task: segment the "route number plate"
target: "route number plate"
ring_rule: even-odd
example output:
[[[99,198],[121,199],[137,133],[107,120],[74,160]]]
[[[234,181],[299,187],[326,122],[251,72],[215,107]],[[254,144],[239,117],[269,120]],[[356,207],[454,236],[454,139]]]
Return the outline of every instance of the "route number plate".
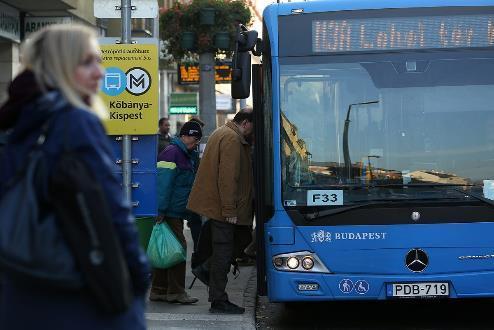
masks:
[[[307,206],[315,206],[336,205],[343,205],[343,190],[307,190]]]

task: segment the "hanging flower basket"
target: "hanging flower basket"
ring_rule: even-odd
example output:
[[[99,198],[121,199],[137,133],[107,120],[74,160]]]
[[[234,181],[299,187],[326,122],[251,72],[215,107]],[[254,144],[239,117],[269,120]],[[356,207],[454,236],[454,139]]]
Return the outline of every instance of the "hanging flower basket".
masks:
[[[180,45],[182,49],[187,50],[193,50],[194,48],[195,34],[194,32],[184,31],[181,36],[180,41]]]
[[[203,25],[213,25],[215,22],[215,9],[213,8],[202,8],[200,11],[200,24]]]
[[[192,57],[198,54],[209,53],[213,53],[215,57],[220,54],[224,54],[227,58],[232,55],[231,44],[235,37],[236,29],[239,23],[249,27],[252,18],[250,10],[244,0],[192,0],[192,2],[186,4],[176,1],[171,8],[160,9],[160,37],[165,41],[166,53],[172,55],[173,59],[179,61],[186,57]],[[192,38],[189,33],[193,33]]]
[[[214,43],[215,48],[223,50],[229,50],[230,48],[230,36],[228,32],[218,32],[215,34]]]

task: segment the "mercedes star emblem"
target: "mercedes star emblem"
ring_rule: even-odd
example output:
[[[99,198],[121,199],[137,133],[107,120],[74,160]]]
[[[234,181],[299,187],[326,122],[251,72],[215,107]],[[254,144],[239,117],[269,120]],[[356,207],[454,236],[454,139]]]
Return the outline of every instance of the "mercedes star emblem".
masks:
[[[423,250],[416,248],[409,251],[406,256],[405,263],[408,269],[409,269],[413,272],[421,272],[425,270],[425,269],[428,265],[429,261],[429,259],[427,255]]]

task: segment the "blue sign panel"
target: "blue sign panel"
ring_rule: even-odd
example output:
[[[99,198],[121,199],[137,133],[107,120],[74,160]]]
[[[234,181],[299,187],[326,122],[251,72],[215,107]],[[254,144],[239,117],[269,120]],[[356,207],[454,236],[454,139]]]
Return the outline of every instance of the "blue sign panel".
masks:
[[[137,136],[132,136],[132,155],[131,159],[132,163],[132,174],[131,179],[133,212],[136,217],[149,216],[153,216],[157,215],[157,195],[156,191],[157,173],[156,169],[157,149],[157,135],[141,135]],[[109,136],[113,151],[117,168],[116,173],[122,175],[122,136]]]

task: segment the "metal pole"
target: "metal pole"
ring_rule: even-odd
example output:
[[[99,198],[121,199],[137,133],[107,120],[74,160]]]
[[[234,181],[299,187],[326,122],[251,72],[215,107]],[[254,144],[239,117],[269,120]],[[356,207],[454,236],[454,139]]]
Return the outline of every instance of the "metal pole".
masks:
[[[121,0],[121,10],[122,32],[122,38],[121,43],[124,44],[130,44],[131,42],[131,0]]]
[[[155,40],[159,40],[159,19],[159,15],[154,18],[153,19],[153,35],[152,35]],[[159,46],[159,41],[158,42],[158,48]]]
[[[212,53],[204,53],[199,55],[200,73],[199,96],[199,102],[200,106],[199,109],[201,118],[205,124],[203,131],[203,140],[207,141],[212,132],[216,129],[217,124],[216,119],[216,101],[215,94],[214,57]]]
[[[132,172],[132,166],[131,153],[132,155],[131,136],[129,135],[123,135],[122,154],[122,172],[124,195],[126,199],[129,203],[132,203],[132,188],[131,184]],[[121,0],[121,11],[122,33],[121,44],[131,44],[131,0]]]

